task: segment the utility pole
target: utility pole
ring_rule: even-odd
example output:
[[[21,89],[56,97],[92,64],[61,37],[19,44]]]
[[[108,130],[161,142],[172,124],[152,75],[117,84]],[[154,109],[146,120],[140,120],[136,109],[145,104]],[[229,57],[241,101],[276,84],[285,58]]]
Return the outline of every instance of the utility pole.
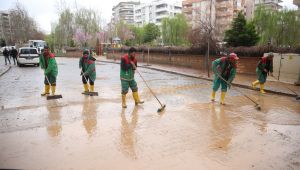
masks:
[[[147,62],[147,66],[151,66],[149,64],[150,55],[149,54],[150,51],[149,50],[149,44],[148,47],[148,51]]]

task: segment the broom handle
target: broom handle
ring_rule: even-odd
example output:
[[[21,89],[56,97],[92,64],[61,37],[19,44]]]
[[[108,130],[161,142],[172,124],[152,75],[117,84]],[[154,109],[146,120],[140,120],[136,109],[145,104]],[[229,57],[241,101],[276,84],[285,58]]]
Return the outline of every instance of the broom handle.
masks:
[[[50,83],[49,79],[48,78],[46,74],[45,77],[49,85],[52,86]]]
[[[164,106],[162,104],[156,96],[155,94],[149,86],[143,77],[137,69],[136,70],[142,79],[143,81],[146,85],[152,94],[154,96],[161,106],[162,107]]]
[[[84,75],[82,70],[81,68],[81,72],[87,83],[88,83],[87,80],[86,76]]]
[[[241,91],[236,88],[233,88],[236,90],[242,94],[242,95],[250,100],[257,105],[259,104],[257,103],[252,99],[246,95]],[[233,87],[235,86],[232,86],[232,84],[227,81],[217,73],[217,76],[229,85],[231,86]]]

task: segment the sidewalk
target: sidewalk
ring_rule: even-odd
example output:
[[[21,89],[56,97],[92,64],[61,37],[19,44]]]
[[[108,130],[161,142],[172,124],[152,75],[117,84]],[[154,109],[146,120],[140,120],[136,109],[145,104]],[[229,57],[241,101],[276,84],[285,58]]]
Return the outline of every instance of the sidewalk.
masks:
[[[1,57],[0,62],[0,77],[10,70],[11,66],[12,65],[7,64],[9,65],[5,65],[5,63],[4,56],[0,55],[0,59]]]
[[[210,73],[210,77],[207,77],[207,72],[190,68],[176,66],[170,65],[155,64],[151,63],[150,65],[147,65],[147,63],[143,63],[139,62],[139,67],[147,68],[149,69],[166,72],[174,74],[177,74],[190,77],[202,79],[210,81],[214,80],[213,79],[213,75],[211,71]],[[290,96],[296,96],[293,92],[288,89],[289,88],[294,91],[298,94],[300,95],[300,86],[294,86],[294,85],[281,82],[279,82],[272,77],[268,77],[267,82],[265,85],[265,91],[268,93]],[[255,79],[256,81],[256,75],[238,74],[237,74],[233,82],[233,85],[239,87],[248,89],[252,89],[251,84]],[[106,57],[102,56],[97,58],[98,63],[99,62],[103,62],[119,64],[120,62],[119,60],[113,61],[115,60],[106,59]]]

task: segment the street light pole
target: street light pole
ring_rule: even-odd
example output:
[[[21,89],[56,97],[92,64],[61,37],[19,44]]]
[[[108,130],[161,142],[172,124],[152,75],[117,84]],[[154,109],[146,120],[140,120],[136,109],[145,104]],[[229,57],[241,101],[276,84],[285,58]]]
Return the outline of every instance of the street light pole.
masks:
[[[207,69],[208,77],[210,77],[210,70],[209,66],[210,56],[209,58],[210,52],[209,53],[210,49],[210,41],[208,36],[208,51],[207,55],[208,53],[207,60]],[[210,35],[209,34],[209,36],[210,36]]]
[[[208,32],[209,32],[207,40],[208,40],[207,45],[208,43],[208,50],[207,55],[208,53],[207,58],[207,74],[209,78],[210,76],[210,69],[209,64],[210,66],[209,62],[210,64],[210,39],[212,27],[212,21],[211,23],[212,17],[212,2],[214,1],[210,0],[210,16],[209,23]]]

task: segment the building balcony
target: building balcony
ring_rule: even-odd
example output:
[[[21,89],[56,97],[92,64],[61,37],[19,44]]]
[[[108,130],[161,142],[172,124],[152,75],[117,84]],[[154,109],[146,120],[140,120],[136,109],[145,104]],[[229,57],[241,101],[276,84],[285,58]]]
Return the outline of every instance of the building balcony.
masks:
[[[182,12],[188,14],[192,14],[193,9],[191,8],[183,8]]]
[[[182,0],[182,5],[187,5],[191,4],[192,5],[194,3],[196,3],[204,0],[184,0],[183,2]]]
[[[128,12],[132,12],[133,14],[133,9],[121,9],[120,8],[119,13]]]
[[[182,5],[185,6],[192,6],[192,4],[191,0],[184,0],[183,2],[182,0]]]
[[[182,10],[182,7],[178,6],[176,6],[175,5],[174,10]]]
[[[224,3],[220,3],[222,4],[217,4],[216,7],[216,9],[221,8],[233,8],[233,6],[234,5],[230,4],[225,3],[227,4]]]
[[[156,17],[156,21],[158,18],[160,21],[160,19],[169,17],[169,14],[164,14],[160,15],[156,15],[155,19]]]
[[[233,15],[233,13],[227,12],[225,13],[218,13],[217,12],[216,17],[224,18],[225,17],[232,17]]]
[[[160,3],[162,4],[157,4],[156,7],[156,9],[161,8],[169,7],[168,6],[168,4],[164,3]]]
[[[133,13],[133,9],[129,10],[120,10],[119,13]]]
[[[276,3],[277,4],[283,2],[282,0],[256,0],[255,3],[255,5],[269,3]]]
[[[154,11],[156,12],[161,12],[170,10],[166,7],[164,8],[158,8]]]

